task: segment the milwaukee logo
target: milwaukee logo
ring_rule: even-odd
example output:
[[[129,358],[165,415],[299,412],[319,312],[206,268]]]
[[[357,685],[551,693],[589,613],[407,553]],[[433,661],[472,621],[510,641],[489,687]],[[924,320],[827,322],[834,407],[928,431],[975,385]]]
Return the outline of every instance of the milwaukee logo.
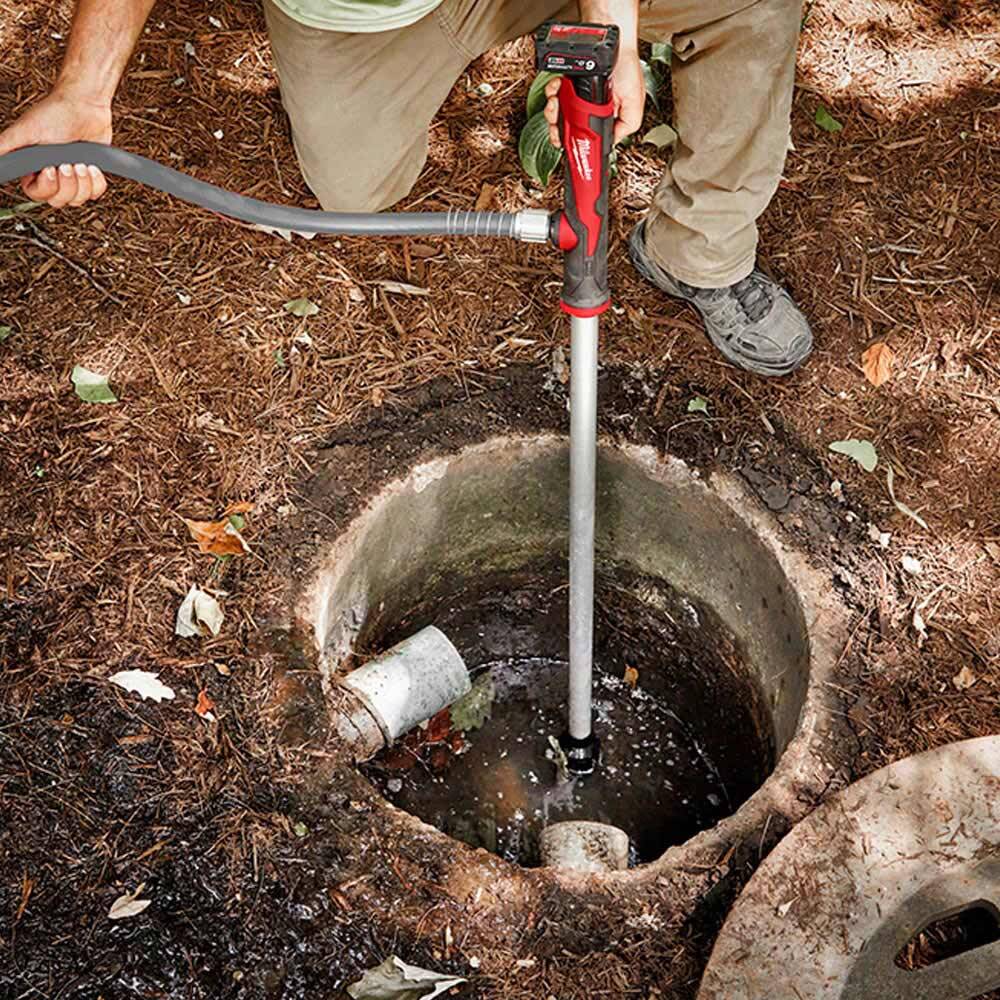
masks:
[[[589,138],[584,137],[582,138],[574,138],[572,142],[573,155],[578,171],[588,183],[593,179],[593,172],[591,164],[592,144]]]

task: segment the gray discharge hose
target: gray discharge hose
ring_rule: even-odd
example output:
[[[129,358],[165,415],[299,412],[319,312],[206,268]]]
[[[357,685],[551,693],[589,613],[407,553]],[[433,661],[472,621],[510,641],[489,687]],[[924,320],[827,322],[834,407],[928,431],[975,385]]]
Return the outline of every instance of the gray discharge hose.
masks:
[[[234,219],[278,229],[349,236],[464,236],[511,238],[529,242],[545,242],[548,238],[548,211],[530,210],[514,213],[467,211],[398,213],[349,213],[318,211],[280,205],[247,197],[199,180],[149,159],[111,146],[86,142],[25,147],[0,157],[0,184],[65,163],[84,163],[95,166],[107,173],[138,182],[193,204]]]

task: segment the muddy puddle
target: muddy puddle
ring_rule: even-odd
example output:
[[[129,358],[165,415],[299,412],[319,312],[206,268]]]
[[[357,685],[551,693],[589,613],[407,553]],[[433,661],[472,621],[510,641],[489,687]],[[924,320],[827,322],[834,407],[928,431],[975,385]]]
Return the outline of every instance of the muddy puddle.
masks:
[[[599,577],[596,620],[594,718],[602,746],[602,764],[593,775],[568,780],[556,741],[565,729],[567,594],[562,573],[554,571],[485,580],[424,601],[394,626],[373,620],[365,638],[371,648],[385,647],[432,622],[444,630],[460,650],[474,677],[472,694],[377,756],[362,769],[389,801],[458,839],[525,866],[539,865],[539,836],[547,823],[586,818],[620,826],[631,836],[631,865],[647,862],[737,809],[762,782],[774,764],[773,738],[754,675],[737,644],[713,611],[656,581],[612,572]]]

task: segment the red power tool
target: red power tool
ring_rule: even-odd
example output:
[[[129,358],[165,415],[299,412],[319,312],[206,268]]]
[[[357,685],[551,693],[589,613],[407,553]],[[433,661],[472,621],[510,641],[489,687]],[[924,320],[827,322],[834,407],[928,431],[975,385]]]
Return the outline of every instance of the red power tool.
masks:
[[[619,32],[616,26],[548,22],[536,30],[536,69],[556,73],[563,77],[558,95],[560,111],[559,129],[565,158],[566,184],[565,209],[553,216],[550,232],[551,241],[566,253],[562,307],[568,313],[582,318],[600,315],[611,303],[607,277],[608,191],[614,118],[610,79],[618,55]]]
[[[537,70],[555,72],[563,77],[558,94],[560,112],[559,128],[565,163],[565,206],[550,217],[550,240],[565,252],[561,306],[571,319],[569,561],[569,689],[567,731],[560,740],[570,773],[587,774],[594,770],[599,758],[599,746],[592,724],[594,567],[597,397],[599,317],[610,305],[608,278],[608,195],[614,116],[610,79],[618,55],[619,32],[616,26],[546,22],[535,35]]]

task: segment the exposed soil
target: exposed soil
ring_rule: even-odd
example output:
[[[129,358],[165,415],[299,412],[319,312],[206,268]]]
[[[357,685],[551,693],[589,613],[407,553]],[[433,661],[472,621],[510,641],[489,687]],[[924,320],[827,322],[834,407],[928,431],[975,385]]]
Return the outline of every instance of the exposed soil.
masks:
[[[521,925],[502,923],[513,902],[493,897],[476,913],[441,905],[440,884],[460,876],[444,857],[436,871],[416,867],[410,845],[369,823],[370,785],[346,768],[336,795],[313,793],[329,775],[307,657],[274,647],[296,549],[313,516],[306,484],[331,453],[343,461],[336,529],[378,484],[417,456],[510,429],[562,426],[565,400],[550,363],[566,327],[555,306],[560,264],[547,249],[404,241],[282,242],[122,183],[98,206],[0,221],[0,324],[12,327],[0,355],[0,986],[13,997],[329,997],[392,950],[411,962],[471,976],[470,998],[690,997],[736,882],[721,881],[692,920],[672,912],[663,887],[635,894],[623,926],[607,927],[602,898],[552,892]],[[718,361],[687,311],[643,285],[628,266],[622,241],[643,210],[663,163],[650,145],[624,150],[614,189],[613,285],[618,305],[607,318],[601,403],[604,430],[740,472],[852,603],[857,619],[843,659],[860,775],[907,754],[1000,729],[1000,463],[1000,239],[1000,14],[992,0],[818,0],[804,30],[787,178],[762,223],[762,262],[788,286],[814,322],[819,348],[807,368],[784,382],[763,382]],[[118,101],[116,142],[220,184],[270,200],[312,204],[295,166],[256,2],[231,0],[213,10],[169,0],[158,7]],[[480,58],[458,83],[433,128],[430,164],[404,207],[470,208],[490,183],[497,208],[558,204],[559,191],[533,192],[513,152],[529,75],[525,42]],[[71,4],[8,0],[0,14],[0,121],[43,94],[56,70]],[[254,554],[222,564],[198,553],[177,516],[211,517],[239,498],[255,501],[246,534]],[[175,608],[193,582],[219,588],[227,619],[218,638],[174,638]],[[157,706],[108,685],[108,674],[128,667],[158,671],[178,696]],[[90,407],[74,397],[68,374],[76,363],[109,373],[121,404]],[[892,381],[874,390],[860,374],[860,352],[877,339],[897,352]],[[826,451],[829,442],[851,436],[875,441],[882,465],[873,475]],[[152,905],[136,919],[108,921],[111,901],[141,884]],[[337,845],[369,837],[368,871],[343,872]],[[927,531],[891,505],[882,471],[891,463],[898,497],[925,518]],[[393,453],[357,448],[403,426],[418,428]],[[281,303],[306,294],[322,307],[310,320],[291,318]],[[812,123],[820,103],[846,126],[833,136]],[[199,690],[215,701],[214,724],[193,713]],[[386,291],[384,279],[426,287],[424,297]],[[740,880],[770,844],[745,845]],[[709,399],[709,416],[686,413],[693,394]],[[868,523],[892,535],[887,548],[869,539]],[[901,569],[903,554],[920,559],[919,575]]]

